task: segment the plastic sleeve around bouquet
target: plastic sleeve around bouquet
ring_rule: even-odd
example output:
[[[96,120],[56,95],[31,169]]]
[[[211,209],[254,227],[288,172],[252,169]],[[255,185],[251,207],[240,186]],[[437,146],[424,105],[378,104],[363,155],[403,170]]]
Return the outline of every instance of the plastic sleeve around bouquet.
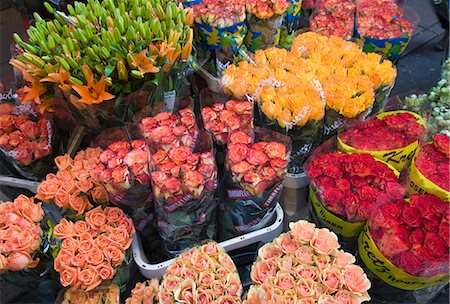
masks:
[[[313,217],[320,224],[346,238],[353,238],[358,236],[371,213],[381,204],[393,198],[397,199],[403,197],[405,189],[398,181],[400,174],[394,167],[370,156],[366,156],[355,153],[337,152],[337,144],[335,139],[331,139],[317,148],[304,167],[310,181],[309,194]],[[368,178],[380,180],[377,184],[372,185],[368,183]],[[360,165],[361,169],[356,169],[356,164]],[[378,170],[383,171],[378,177]],[[348,163],[346,166],[344,160]]]
[[[404,113],[413,115],[417,119],[417,123],[423,126],[423,131],[421,136],[414,141],[409,144],[402,147],[396,149],[384,150],[375,150],[359,149],[351,146],[351,144],[345,143],[341,136],[337,136],[338,146],[338,150],[351,153],[365,154],[363,153],[369,154],[382,161],[388,164],[393,166],[396,170],[401,171],[404,169],[409,167],[411,161],[415,154],[420,142],[422,141],[425,133],[426,124],[423,118],[419,115],[415,113],[407,111],[392,111],[390,112],[384,112],[378,115],[375,119],[382,120],[384,117]],[[385,138],[383,140],[389,141],[389,139]]]
[[[295,31],[300,28],[300,20],[302,4],[302,0],[289,0],[290,4],[291,4],[288,8],[283,16],[282,26],[277,30],[276,37],[275,46],[283,48],[290,48],[293,40],[295,36]]]
[[[15,105],[8,103],[1,103],[0,117],[3,121],[3,126],[15,131],[8,133],[0,128],[1,134],[0,138],[1,142],[0,147],[0,151],[23,177],[33,180],[41,180],[53,169],[53,158],[56,152],[54,148],[57,142],[57,133],[53,122],[37,114],[30,104]],[[20,124],[15,126],[12,121],[20,119]]]
[[[216,211],[217,201],[214,195],[217,185],[217,169],[214,157],[214,151],[210,134],[205,131],[201,131],[196,146],[193,151],[185,147],[172,147],[166,154],[162,149],[152,156],[152,170],[151,177],[153,190],[155,197],[155,211],[157,226],[159,232],[164,241],[164,249],[170,257],[198,241],[215,237],[216,231]]]
[[[283,15],[275,15],[268,19],[261,19],[253,15],[249,15],[247,19],[248,28],[248,32],[245,38],[245,44],[248,50],[254,52],[259,49],[265,49],[274,46],[276,42],[276,35],[277,31],[281,28],[283,21]]]
[[[362,49],[366,53],[370,52],[374,52],[382,55],[382,59],[388,59],[395,63],[400,59],[407,47],[411,39],[412,35],[407,35],[405,34],[399,37],[382,39],[377,39],[370,37],[362,35],[358,30],[358,25],[360,21],[360,18],[357,10],[356,20],[355,25],[355,36],[354,40]],[[413,32],[417,26],[420,20],[419,16],[413,9],[406,7],[404,9],[404,13],[401,17],[411,22],[413,27]]]
[[[278,146],[282,145],[285,150],[285,159],[274,158],[274,162],[270,161],[269,165],[264,164],[262,168],[258,166],[248,169],[243,173],[238,173],[232,168],[243,165],[247,167],[250,163],[245,160],[232,165],[230,163],[230,157],[235,158],[234,153],[234,149],[229,144],[227,153],[226,166],[221,192],[221,202],[219,214],[219,236],[220,240],[224,240],[263,228],[272,222],[275,209],[275,207],[280,197],[283,186],[282,181],[286,172],[287,164],[291,150],[291,141],[289,137],[267,129],[259,128],[255,128],[254,135],[254,145],[267,144],[266,148],[254,147],[248,146],[246,154],[239,156],[239,149],[236,150],[236,157],[242,158],[250,160],[254,163],[259,157],[266,158],[264,151],[270,150],[269,145],[274,144]],[[280,161],[280,168],[272,167],[272,163]],[[271,174],[268,181],[263,174]],[[274,148],[272,153],[278,153],[279,148]]]
[[[199,38],[199,43],[202,48],[209,50],[220,50],[230,45],[232,49],[236,50],[240,48],[244,42],[247,32],[247,26],[245,22],[239,22],[227,27],[216,27],[201,23],[196,22],[195,24]]]
[[[375,91],[375,97],[374,102],[371,108],[370,114],[367,116],[373,116],[383,112],[384,111],[390,96],[392,90],[395,84],[395,80],[394,83],[388,86],[383,86],[379,88]]]
[[[394,201],[382,206],[376,211],[365,225],[358,239],[358,249],[361,260],[371,272],[387,284],[403,290],[417,290],[440,284],[447,284],[449,280],[448,239],[448,211],[449,206],[447,202],[443,202],[433,195],[424,195],[412,194],[410,199]]]

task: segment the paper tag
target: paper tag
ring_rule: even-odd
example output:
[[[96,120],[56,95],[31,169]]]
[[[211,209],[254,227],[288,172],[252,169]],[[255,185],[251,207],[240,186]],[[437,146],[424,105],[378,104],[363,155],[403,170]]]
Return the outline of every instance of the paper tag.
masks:
[[[310,186],[309,192],[311,202],[317,215],[324,223],[328,228],[344,236],[349,238],[358,236],[364,226],[365,222],[349,222],[342,219],[327,210],[317,197],[313,188]]]
[[[376,275],[387,284],[405,290],[416,290],[439,284],[443,284],[448,283],[449,279],[448,274],[444,274],[432,277],[419,277],[411,275],[407,273],[393,264],[385,257],[384,257],[375,244],[370,234],[367,223],[363,228],[363,229],[358,239],[358,252],[365,265]]]
[[[173,91],[164,92],[164,111],[173,112],[174,110],[175,103],[176,97],[176,92],[175,90],[171,90]]]

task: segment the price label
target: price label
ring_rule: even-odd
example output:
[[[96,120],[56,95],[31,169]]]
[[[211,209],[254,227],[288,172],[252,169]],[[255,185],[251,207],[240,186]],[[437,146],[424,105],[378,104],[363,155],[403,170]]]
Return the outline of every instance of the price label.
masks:
[[[173,91],[164,92],[164,111],[173,112],[174,110],[175,103],[176,97],[176,92],[175,90],[171,90]]]

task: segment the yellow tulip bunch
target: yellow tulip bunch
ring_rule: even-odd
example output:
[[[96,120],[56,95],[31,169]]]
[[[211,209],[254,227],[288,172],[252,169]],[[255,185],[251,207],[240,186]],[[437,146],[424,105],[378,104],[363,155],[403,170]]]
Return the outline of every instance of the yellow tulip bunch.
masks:
[[[257,51],[252,62],[244,61],[239,62],[237,66],[230,66],[223,74],[222,84],[225,92],[234,94],[238,99],[248,95],[255,97],[260,103],[262,111],[270,120],[277,120],[281,127],[290,129],[294,126],[303,126],[309,121],[317,121],[323,118],[326,107],[334,110],[345,117],[352,118],[369,108],[374,101],[376,91],[382,87],[392,85],[396,76],[396,70],[388,60],[381,62],[381,56],[374,53],[364,54],[355,43],[345,41],[337,37],[327,37],[311,31],[295,38],[291,50],[272,48]]]

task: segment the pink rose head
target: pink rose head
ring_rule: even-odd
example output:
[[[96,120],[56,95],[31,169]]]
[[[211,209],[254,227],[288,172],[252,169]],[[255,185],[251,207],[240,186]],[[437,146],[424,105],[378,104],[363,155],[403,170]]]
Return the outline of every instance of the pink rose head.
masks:
[[[318,298],[317,303],[320,304],[337,304],[340,303],[336,300],[330,295],[322,295]]]
[[[196,285],[194,280],[190,279],[185,279],[180,285],[174,292],[174,299],[179,302],[193,304],[194,302],[194,294],[196,289]]]
[[[282,250],[278,247],[274,245],[271,243],[267,243],[260,248],[258,252],[258,256],[263,260],[274,260],[282,256],[283,254]]]
[[[281,234],[276,240],[277,244],[284,253],[291,254],[295,253],[295,252],[298,248],[299,245],[297,243],[292,237],[290,233],[283,233],[285,234]]]
[[[37,263],[33,263],[33,259],[30,255],[30,254],[23,252],[14,252],[8,256],[6,260],[6,263],[8,270],[14,271],[18,271],[22,270],[26,268],[33,268],[37,266]]]
[[[339,250],[336,255],[332,258],[332,265],[337,267],[341,269],[343,269],[348,266],[355,263],[356,259],[355,258],[352,254]]]
[[[296,283],[294,277],[288,273],[278,272],[275,278],[274,283],[276,287],[284,291],[292,289],[296,286]]]
[[[224,290],[224,286],[222,282],[223,281],[216,280],[214,281],[213,281],[211,285],[211,289],[213,290],[216,297],[219,297],[224,294],[225,288]]]
[[[314,250],[311,246],[307,245],[303,245],[298,248],[294,254],[297,260],[302,264],[311,265],[314,263],[314,258],[313,260],[314,254]]]
[[[336,292],[342,288],[344,283],[340,269],[336,267],[330,266],[330,267],[323,269],[319,276],[321,282],[327,289],[328,290],[332,292]]]
[[[240,297],[242,293],[242,287],[240,279],[239,274],[234,272],[229,274],[226,279],[225,290],[226,290],[226,294],[236,297]]]
[[[310,243],[311,245],[317,253],[322,254],[331,254],[335,252],[340,246],[338,242],[337,235],[325,228],[321,228],[323,229],[316,229],[315,237],[312,239]]]
[[[182,280],[180,277],[174,275],[168,274],[167,273],[164,277],[164,282],[161,286],[162,289],[166,291],[173,292],[180,284]]]
[[[253,282],[261,284],[267,282],[267,281],[270,277],[275,276],[277,270],[277,266],[274,261],[268,260],[266,261],[260,261],[253,264],[251,273],[251,277]]]
[[[349,291],[359,296],[361,296],[369,290],[371,286],[371,284],[366,275],[361,267],[355,265],[351,265],[342,271],[345,285]]]
[[[319,275],[319,270],[318,268],[314,266],[304,265],[301,264],[294,269],[294,274],[297,279],[305,278],[306,279],[311,279],[315,281],[316,281]]]
[[[194,302],[200,304],[206,304],[213,303],[213,302],[215,298],[214,293],[212,290],[200,288],[197,288],[194,295]]]
[[[278,267],[281,272],[285,272],[290,273],[295,265],[297,264],[297,262],[294,256],[290,255],[285,255],[280,258],[276,259]]]
[[[300,278],[302,279],[298,279],[296,283],[297,287],[297,293],[298,297],[302,298],[303,297],[313,297],[315,292],[314,289],[314,287],[316,283],[311,279]]]
[[[292,232],[291,232],[295,240],[304,244],[309,244],[309,242],[313,239],[315,231],[315,224],[306,221],[301,220],[295,223],[290,223],[289,226]]]

